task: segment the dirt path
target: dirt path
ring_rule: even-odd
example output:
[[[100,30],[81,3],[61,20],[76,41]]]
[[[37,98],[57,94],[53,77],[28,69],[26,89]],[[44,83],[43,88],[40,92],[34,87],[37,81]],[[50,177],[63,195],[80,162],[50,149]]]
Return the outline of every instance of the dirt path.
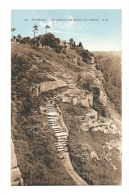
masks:
[[[67,171],[72,178],[75,182],[77,185],[89,185],[75,172],[70,159],[68,151],[65,155],[65,162],[64,160],[63,164],[65,167]],[[60,115],[61,122],[63,127],[66,128],[68,134],[68,130],[63,120],[63,118],[61,110],[60,109],[61,117]]]
[[[63,163],[64,166],[71,177],[74,181],[75,181],[76,185],[88,185],[75,171],[70,160],[69,153],[66,153],[65,156],[65,161]]]

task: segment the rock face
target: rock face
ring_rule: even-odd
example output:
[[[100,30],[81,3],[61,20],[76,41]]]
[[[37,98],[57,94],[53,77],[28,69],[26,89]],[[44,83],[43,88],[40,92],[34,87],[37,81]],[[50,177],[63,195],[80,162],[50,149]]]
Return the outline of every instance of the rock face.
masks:
[[[110,107],[107,108],[107,109],[110,115],[110,117],[113,121],[113,122],[118,130],[119,134],[122,135],[122,134],[121,130],[122,132],[121,127],[121,118],[117,112],[113,109]]]
[[[106,93],[102,90],[100,90],[99,102],[102,103],[103,106],[106,106],[107,104],[107,97]]]
[[[94,158],[96,158],[98,161],[99,159],[95,151],[94,150],[91,152],[91,156],[92,160]]]
[[[21,174],[21,173],[18,166],[17,165],[17,161],[16,156],[14,150],[14,146],[11,138],[11,186],[23,186],[24,184]]]
[[[86,58],[86,62],[89,64],[91,64],[95,63],[95,61],[94,56],[88,56],[90,57]]]
[[[107,104],[107,97],[105,92],[103,86],[102,82],[104,82],[104,79],[102,75],[101,71],[95,70],[95,71],[91,69],[92,70],[86,71],[85,71],[79,74],[78,77],[78,81],[80,85],[84,86],[84,88],[89,90],[93,92],[94,100],[100,103],[104,106],[108,105]],[[97,71],[97,75],[96,73]]]
[[[81,66],[85,66],[86,64],[87,63],[83,62],[83,58],[80,56],[76,57],[71,55],[63,56],[64,55],[61,56],[60,54],[60,58],[64,60],[65,61],[69,61],[77,65]]]
[[[83,96],[79,97],[79,101],[78,101],[80,104],[81,105],[84,107],[94,106],[93,105],[93,95],[89,93],[90,94],[87,94]]]
[[[97,112],[94,110],[90,108],[89,109],[85,115],[84,117],[83,115],[83,119],[79,119],[81,123],[81,126],[80,127],[82,131],[99,131],[103,133],[111,134],[115,134],[119,132],[119,130],[116,126],[113,120],[109,118],[102,117],[98,117]]]
[[[67,86],[66,82],[63,81],[59,79],[59,80],[54,81],[42,82],[40,84],[36,84],[36,87],[35,87],[30,90],[33,90],[33,94],[37,96],[43,92],[55,89],[60,87],[64,87]]]
[[[83,90],[80,90],[76,88],[74,89],[69,89],[63,94],[62,95],[62,102],[71,103],[74,105],[80,105],[84,107],[88,107],[93,106],[93,95],[87,91]]]

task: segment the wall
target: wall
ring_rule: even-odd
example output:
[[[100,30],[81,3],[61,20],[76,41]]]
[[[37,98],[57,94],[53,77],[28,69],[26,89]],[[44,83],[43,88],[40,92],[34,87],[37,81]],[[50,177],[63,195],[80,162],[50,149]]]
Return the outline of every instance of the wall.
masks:
[[[62,87],[67,86],[66,82],[65,82],[61,80],[57,80],[55,81],[51,81],[43,82],[39,84],[36,84],[36,87],[34,88],[35,92],[34,94],[37,96],[43,92],[51,90]]]

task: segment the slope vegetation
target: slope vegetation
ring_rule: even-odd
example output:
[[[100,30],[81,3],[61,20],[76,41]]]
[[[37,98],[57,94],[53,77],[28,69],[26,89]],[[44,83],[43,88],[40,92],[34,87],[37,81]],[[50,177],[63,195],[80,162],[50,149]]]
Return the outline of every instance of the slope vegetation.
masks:
[[[62,113],[64,121],[69,131],[68,142],[68,149],[71,161],[75,171],[90,185],[116,185],[121,184],[121,167],[120,152],[119,148],[121,139],[119,132],[120,124],[121,119],[119,115],[121,108],[121,74],[119,66],[120,58],[116,54],[98,53],[94,53],[99,66],[95,63],[90,63],[94,54],[90,54],[86,51],[76,49],[67,50],[66,53],[56,53],[53,50],[35,47],[33,48],[29,45],[17,45],[13,43],[12,46],[11,58],[12,100],[12,139],[14,144],[17,160],[25,185],[76,185],[69,173],[62,164],[55,146],[56,138],[52,128],[48,123],[45,112],[47,101],[53,98],[56,103],[59,107]],[[60,80],[67,83],[62,87],[58,87],[53,90],[47,89],[43,92],[40,83],[50,81],[55,82]],[[41,115],[41,106],[45,110]],[[34,92],[38,89],[38,93]]]

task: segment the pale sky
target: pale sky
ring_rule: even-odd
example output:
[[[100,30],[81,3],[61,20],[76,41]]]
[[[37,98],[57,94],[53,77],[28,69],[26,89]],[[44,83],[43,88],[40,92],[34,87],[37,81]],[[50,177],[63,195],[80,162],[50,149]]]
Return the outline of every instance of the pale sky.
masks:
[[[70,38],[73,38],[76,43],[82,42],[83,47],[91,51],[122,51],[122,17],[121,10],[102,9],[100,10],[74,10],[68,9],[70,10],[12,10],[11,21],[11,27],[17,30],[11,33],[12,36],[16,36],[20,33],[23,38],[28,36],[32,38],[34,35],[32,31],[34,25],[37,25],[39,30],[36,36],[47,33],[46,32],[45,26],[48,24],[50,27],[47,32],[53,33],[59,39],[69,41]]]

